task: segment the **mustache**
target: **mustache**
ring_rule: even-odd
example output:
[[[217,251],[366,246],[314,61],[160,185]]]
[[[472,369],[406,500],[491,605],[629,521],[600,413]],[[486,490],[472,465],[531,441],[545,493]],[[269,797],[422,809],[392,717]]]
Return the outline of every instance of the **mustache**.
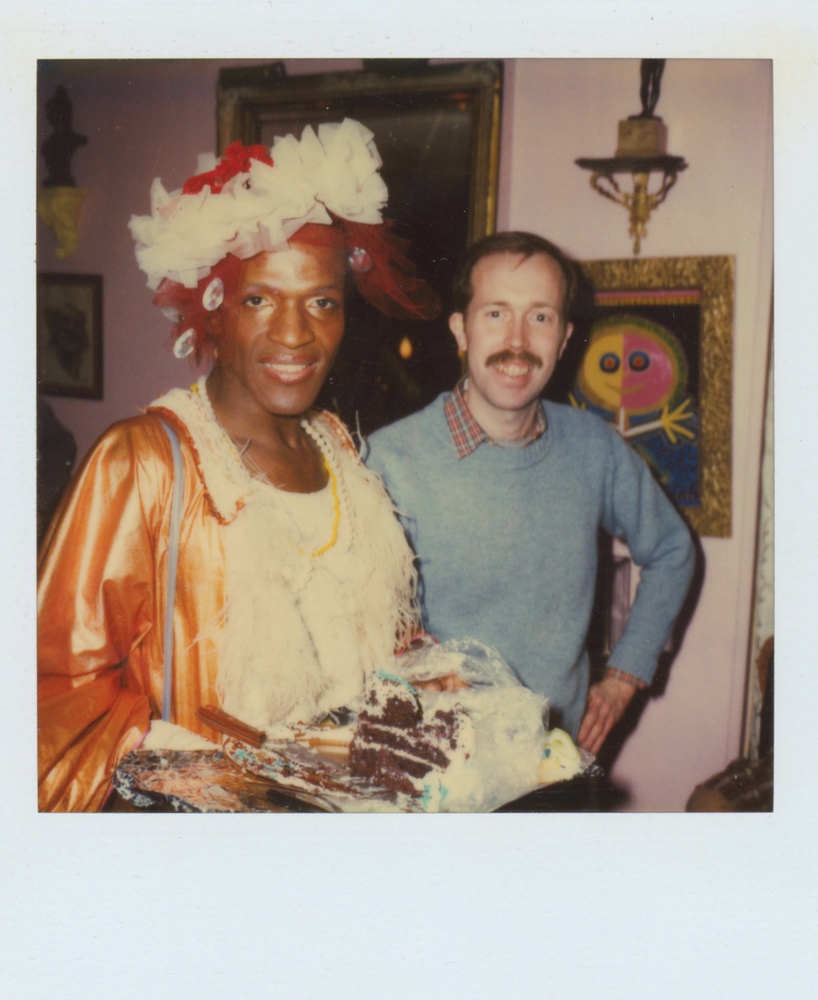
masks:
[[[541,358],[526,350],[520,351],[514,351],[506,349],[489,356],[486,361],[486,367],[491,367],[498,364],[505,364],[510,362],[517,361],[529,364],[535,367],[542,367],[543,363]]]

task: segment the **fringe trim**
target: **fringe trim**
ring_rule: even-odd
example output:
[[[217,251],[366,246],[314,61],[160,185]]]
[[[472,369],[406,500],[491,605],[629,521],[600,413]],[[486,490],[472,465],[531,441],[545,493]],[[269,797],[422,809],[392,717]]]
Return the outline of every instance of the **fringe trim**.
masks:
[[[210,418],[198,396],[188,390],[175,388],[152,403],[148,411],[166,410],[175,415],[183,424],[192,443],[197,467],[202,481],[216,511],[219,521],[224,524],[230,523],[244,504],[253,484],[252,476],[236,459],[229,446],[223,429]]]

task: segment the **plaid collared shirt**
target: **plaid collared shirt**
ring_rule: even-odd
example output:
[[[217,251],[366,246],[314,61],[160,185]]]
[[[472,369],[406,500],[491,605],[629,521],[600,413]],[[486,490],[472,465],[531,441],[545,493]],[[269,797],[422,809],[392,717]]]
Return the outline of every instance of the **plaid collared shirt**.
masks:
[[[458,383],[444,404],[444,412],[458,459],[465,458],[477,449],[483,443],[495,443],[473,416],[466,401],[465,393],[468,383],[467,377],[464,376]],[[533,425],[528,435],[518,444],[525,446],[537,439],[545,432],[547,425],[543,407],[541,402],[537,408]]]

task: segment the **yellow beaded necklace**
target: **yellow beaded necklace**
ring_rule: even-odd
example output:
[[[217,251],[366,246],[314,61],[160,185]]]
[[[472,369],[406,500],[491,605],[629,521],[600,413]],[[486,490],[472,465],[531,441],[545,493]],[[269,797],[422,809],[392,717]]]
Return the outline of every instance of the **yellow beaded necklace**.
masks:
[[[328,473],[331,487],[333,502],[333,526],[330,540],[323,546],[315,550],[310,555],[312,559],[322,555],[333,547],[337,543],[340,523],[341,519],[341,508],[338,489],[337,478],[331,463],[327,460],[326,456],[322,454],[323,464]]]

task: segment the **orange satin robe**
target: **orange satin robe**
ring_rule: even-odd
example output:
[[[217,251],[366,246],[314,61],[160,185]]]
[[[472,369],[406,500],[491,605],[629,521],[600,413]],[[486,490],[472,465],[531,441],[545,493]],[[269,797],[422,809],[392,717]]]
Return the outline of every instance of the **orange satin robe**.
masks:
[[[52,524],[40,554],[38,606],[38,664],[39,804],[41,810],[97,810],[103,805],[117,761],[140,741],[153,717],[161,717],[164,612],[167,587],[168,536],[173,478],[171,446],[158,418],[150,413],[114,425],[101,439],[79,471]],[[210,499],[200,473],[196,453],[183,423],[166,410],[162,418],[173,423],[180,437],[184,463],[184,497],[174,618],[172,721],[212,739],[216,736],[196,715],[199,705],[216,703],[217,655],[215,637],[199,638],[216,624],[224,607],[224,555],[220,516]]]

